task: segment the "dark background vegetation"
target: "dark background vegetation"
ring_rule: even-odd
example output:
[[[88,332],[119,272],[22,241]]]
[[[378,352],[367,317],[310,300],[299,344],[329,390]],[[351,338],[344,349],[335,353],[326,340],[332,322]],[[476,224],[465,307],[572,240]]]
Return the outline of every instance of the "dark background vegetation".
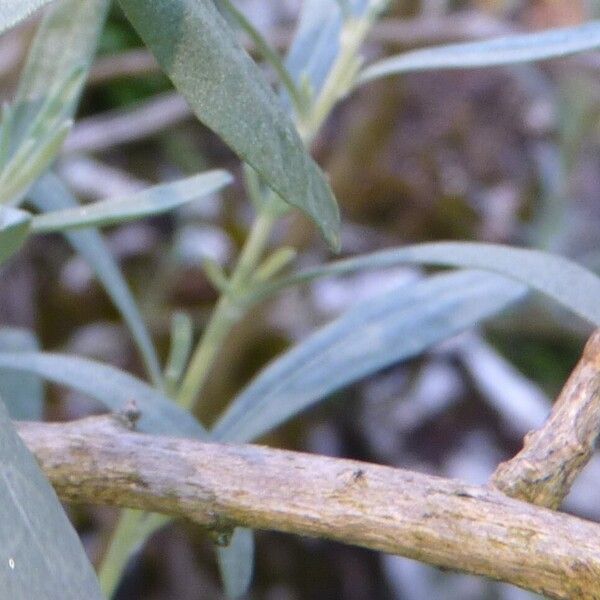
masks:
[[[600,175],[599,131],[600,59],[587,55],[536,66],[410,75],[368,85],[338,108],[315,143],[315,154],[330,176],[343,212],[344,253],[350,254],[419,241],[447,239],[472,239],[545,248],[572,257],[593,268],[600,266]],[[524,432],[538,423],[575,363],[588,329],[548,304],[536,301],[413,361],[389,369],[338,394],[263,441],[279,446],[394,465],[479,482],[484,482],[498,462],[518,449]],[[214,166],[240,172],[237,158],[209,131],[197,123],[155,66],[117,8],[113,9],[76,125],[57,168],[81,198],[96,200]],[[211,203],[106,231],[110,244],[130,282],[163,356],[167,351],[170,316],[176,309],[190,313],[199,332],[217,295],[198,265],[205,255],[227,265],[243,240],[253,212],[238,183]],[[532,596],[516,589],[337,544],[270,533],[258,533],[254,598],[269,600],[318,599],[523,599]],[[1,273],[0,324],[35,329],[44,348],[86,355],[141,374],[142,370],[126,330],[87,266],[58,236],[36,237]],[[320,283],[311,288],[286,292],[279,299],[257,309],[235,329],[220,358],[198,410],[203,422],[210,423],[233,395],[266,361],[357,300],[395,283],[419,277],[418,269],[406,268]],[[504,31],[529,30],[577,23],[594,16],[594,3],[580,0],[397,1],[365,49],[368,56]],[[119,600],[220,598],[218,578],[211,544],[192,524],[176,523],[154,536],[132,565],[118,594]],[[240,1],[270,39],[285,46],[291,35],[298,2]],[[94,562],[99,560],[116,516],[114,510],[83,507],[70,511]],[[302,264],[323,262],[329,254],[311,225],[296,215],[276,230],[277,240],[300,247]],[[0,93],[9,99],[34,23],[0,39]],[[600,518],[596,489],[600,476],[600,461],[595,460],[573,493],[566,509],[593,519]],[[99,408],[73,393],[52,387],[46,412],[49,419],[72,419]]]

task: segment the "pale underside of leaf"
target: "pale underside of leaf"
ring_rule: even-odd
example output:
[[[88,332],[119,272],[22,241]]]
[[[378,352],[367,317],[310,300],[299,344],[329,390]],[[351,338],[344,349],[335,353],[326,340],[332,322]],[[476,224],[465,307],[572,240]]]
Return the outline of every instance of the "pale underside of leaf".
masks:
[[[99,227],[155,215],[174,209],[186,203],[217,192],[232,181],[231,175],[225,171],[215,170],[177,181],[158,185],[126,197],[110,199],[74,208],[51,212],[34,218],[32,224],[32,232],[45,233],[92,226]]]
[[[365,269],[385,268],[405,264],[416,264],[481,269],[491,271],[518,281],[547,296],[591,323],[600,326],[600,278],[589,270],[564,257],[536,250],[493,244],[470,242],[434,242],[381,251],[359,257],[342,260],[304,271],[275,283],[270,290],[262,290],[268,293],[285,286],[313,280],[318,278],[349,273]]]
[[[592,21],[576,27],[555,29],[539,32],[500,37],[488,40],[454,44],[416,50],[381,60],[367,67],[360,76],[359,83],[365,83],[374,79],[403,73],[439,69],[453,69],[487,67],[551,59],[597,49],[600,45],[600,21]]]
[[[477,271],[460,271],[433,277],[413,285],[405,285],[358,305],[274,361],[239,395],[216,425],[212,433],[218,439],[235,442],[247,442],[265,433],[329,394],[385,367],[420,353],[434,344],[499,312],[524,295],[525,287],[498,275]]]

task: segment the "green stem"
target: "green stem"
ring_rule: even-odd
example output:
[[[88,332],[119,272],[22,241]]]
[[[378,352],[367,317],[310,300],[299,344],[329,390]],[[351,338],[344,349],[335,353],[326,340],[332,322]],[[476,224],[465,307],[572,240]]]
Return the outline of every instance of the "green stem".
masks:
[[[244,308],[239,305],[239,299],[245,292],[252,275],[258,265],[266,246],[275,218],[267,211],[263,211],[256,219],[249,236],[240,255],[238,262],[230,279],[227,292],[222,295],[217,304],[200,342],[191,360],[177,398],[178,403],[189,410],[193,408],[194,403],[207,377],[216,355],[224,340],[235,323],[243,316]]]
[[[272,193],[268,199],[255,198],[255,204],[258,208],[258,216],[246,241],[230,279],[214,310],[191,360],[176,399],[180,405],[191,410],[204,385],[219,350],[234,324],[242,317],[249,303],[247,299],[252,296],[254,275],[267,245],[273,226],[281,214],[277,207],[278,200]],[[387,0],[371,0],[372,8],[362,19],[348,18],[344,26],[341,52],[318,98],[308,111],[297,113],[299,133],[308,146],[335,104],[351,87],[358,69],[358,50],[378,10],[385,5]],[[123,569],[131,555],[131,549],[162,524],[168,521],[167,517],[156,515],[147,515],[145,521],[137,511],[124,511],[100,570],[100,580],[104,592],[110,596],[116,587]],[[259,195],[259,184],[248,177],[247,183],[249,191]],[[292,86],[285,79],[285,73],[280,73],[292,96]],[[270,61],[277,67],[277,62]]]
[[[189,409],[193,408],[194,402],[204,383],[223,341],[233,326],[243,315],[244,309],[239,304],[239,300],[244,294],[259,263],[269,238],[274,223],[277,217],[266,207],[256,220],[241,252],[238,262],[230,279],[228,289],[220,298],[189,365],[177,399],[178,403]],[[110,545],[99,569],[99,580],[104,594],[109,598],[113,595],[126,565],[132,554],[132,548],[144,541],[146,537],[162,525],[169,521],[169,517],[130,510],[125,510],[122,515],[112,537]]]
[[[126,510],[121,513],[117,526],[113,532],[110,544],[104,556],[98,572],[98,577],[103,594],[108,598],[112,597],[121,578],[124,569],[133,553],[132,548],[138,535],[144,513],[139,511]],[[121,542],[126,540],[126,544]]]

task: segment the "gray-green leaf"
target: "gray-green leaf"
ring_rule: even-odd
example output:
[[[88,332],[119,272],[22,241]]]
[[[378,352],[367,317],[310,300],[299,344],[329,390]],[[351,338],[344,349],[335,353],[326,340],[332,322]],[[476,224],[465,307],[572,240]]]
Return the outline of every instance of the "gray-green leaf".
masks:
[[[576,314],[600,327],[600,277],[578,264],[560,256],[536,250],[491,244],[468,242],[438,242],[415,245],[383,251],[335,262],[299,273],[274,284],[271,290],[264,289],[263,294],[287,285],[327,276],[339,275],[365,269],[385,268],[402,264],[424,264],[440,266],[474,268],[495,272],[523,283],[551,298]]]
[[[141,413],[137,428],[148,433],[205,439],[209,436],[192,414],[181,408],[161,393],[135,377],[112,366],[78,357],[59,354],[35,352],[20,352],[12,353],[0,352],[0,368],[26,373],[35,374],[49,381],[72,388],[98,401],[113,412],[124,411],[132,401],[136,404]]]
[[[484,67],[536,61],[566,56],[600,47],[600,21],[592,21],[579,26],[556,29],[532,33],[507,36],[481,41],[447,45],[415,50],[381,60],[367,67],[358,79],[360,84],[379,78],[402,73],[439,69],[451,69]]]
[[[337,205],[325,177],[306,151],[291,120],[266,82],[260,70],[235,40],[228,25],[211,1],[183,0],[119,0],[123,10],[180,92],[184,95],[199,119],[212,129],[261,175],[264,181],[287,202],[303,210],[316,221],[331,246],[339,247],[339,215]]]
[[[35,217],[32,222],[32,231],[36,233],[47,233],[91,226],[100,227],[158,214],[177,208],[183,204],[217,192],[232,181],[231,175],[225,171],[214,170],[174,182],[157,185],[129,196],[105,200],[74,208],[56,211]]]
[[[129,328],[142,357],[149,375],[156,386],[161,387],[162,375],[158,359],[151,339],[135,301],[124,278],[104,241],[100,233],[93,228],[64,233],[68,241],[92,268]],[[48,212],[63,209],[70,209],[79,205],[76,200],[56,175],[48,173],[35,184],[29,192],[29,201],[40,210]]]
[[[228,598],[234,599],[243,596],[247,591],[252,580],[254,560],[254,535],[251,530],[242,528],[236,528],[228,546],[224,547],[217,547],[217,557],[222,578],[225,593]]]
[[[86,74],[95,54],[98,39],[105,21],[109,0],[59,0],[47,13],[39,26],[20,78],[15,100],[20,115],[17,119],[30,120],[32,111],[46,100],[48,92],[63,81],[66,76],[76,70]],[[78,83],[78,88],[61,108],[61,114],[65,120],[73,117],[81,89],[86,77],[82,77]]]
[[[496,275],[474,271],[461,271],[432,277],[414,285],[405,285],[358,305],[274,361],[238,396],[211,432],[211,436],[226,441],[245,442],[256,438],[282,423],[329,394],[361,378],[399,361],[414,356],[436,343],[499,312],[522,296],[525,290],[523,286]]]
[[[43,415],[43,386],[39,376],[32,374],[20,374],[13,371],[0,369],[0,396],[3,400],[9,412],[11,418],[15,420],[41,420]],[[0,352],[36,351],[40,348],[36,337],[30,330],[5,327],[0,330]]]
[[[22,442],[13,427],[5,407],[0,400],[0,507],[0,540],[0,589],[3,598],[14,600],[29,600],[35,598],[59,598],[67,600],[101,600],[102,596],[95,575],[78,537],[67,517],[53,489],[39,468],[34,458]]]

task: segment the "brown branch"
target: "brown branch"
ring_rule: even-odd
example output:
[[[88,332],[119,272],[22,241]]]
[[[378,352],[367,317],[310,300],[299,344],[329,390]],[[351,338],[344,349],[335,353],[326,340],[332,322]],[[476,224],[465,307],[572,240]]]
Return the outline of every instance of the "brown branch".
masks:
[[[550,416],[541,428],[526,435],[523,450],[512,459],[500,465],[491,479],[492,485],[511,497],[521,499],[542,506],[557,509],[568,493],[573,482],[591,458],[600,429],[600,328],[592,336],[586,345],[581,359],[572,373],[555,403]]]
[[[234,446],[132,433],[118,424],[114,417],[99,417],[66,424],[19,424],[19,432],[64,500],[77,503],[100,503],[141,509],[190,518],[211,530],[224,530],[239,525],[332,539],[508,582],[553,598],[584,599],[600,598],[600,525],[514,500],[495,490],[378,465],[277,450],[252,445]]]

